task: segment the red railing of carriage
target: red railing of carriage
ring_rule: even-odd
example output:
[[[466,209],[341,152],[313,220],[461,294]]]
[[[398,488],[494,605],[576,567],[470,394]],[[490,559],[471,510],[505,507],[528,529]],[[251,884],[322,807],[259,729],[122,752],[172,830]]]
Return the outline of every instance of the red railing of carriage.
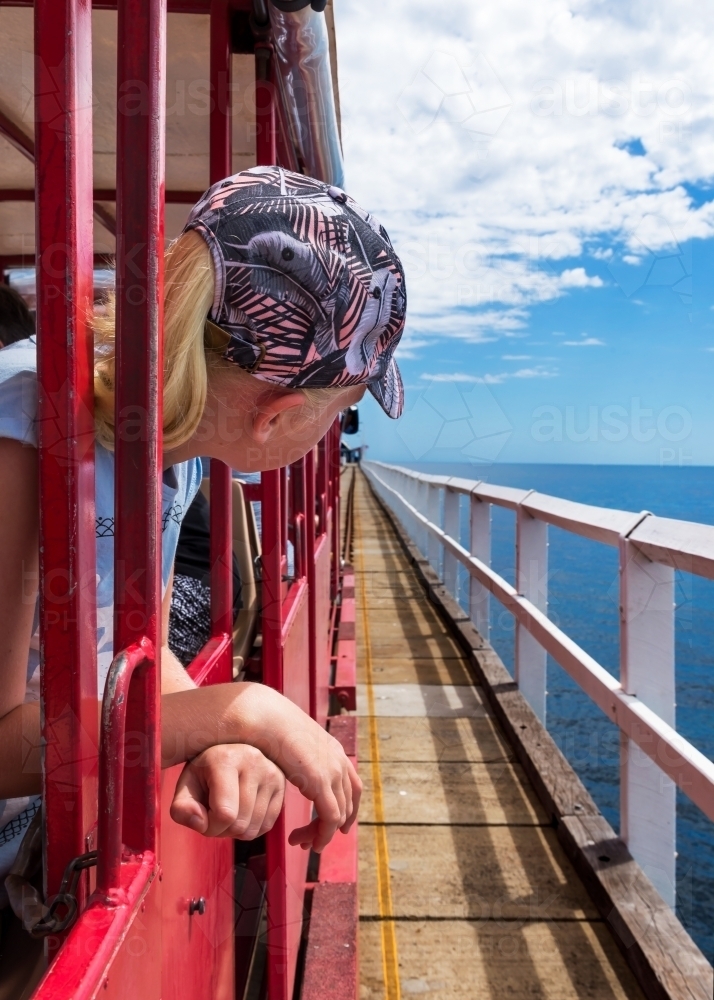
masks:
[[[97,876],[84,875],[79,888],[80,916],[70,932],[47,939],[49,968],[35,995],[39,998],[129,997],[221,1000],[235,995],[234,961],[242,946],[235,923],[233,843],[202,838],[166,818],[180,766],[161,773],[159,751],[160,545],[163,201],[165,6],[160,0],[120,0],[118,7],[118,93],[129,80],[146,94],[148,114],[117,115],[117,427],[130,418],[135,433],[116,435],[114,661],[104,697],[100,734],[97,725],[93,424],[92,415],[93,344],[88,321],[92,303],[92,155],[91,4],[85,0],[36,0],[36,170],[41,526],[41,621],[44,760],[45,890],[50,899],[57,892],[69,861],[97,848]],[[263,474],[261,484],[245,491],[262,505],[262,678],[326,724],[334,617],[339,586],[339,428],[336,424],[314,451],[288,469]],[[287,831],[309,820],[311,805],[290,785],[283,814],[267,840],[267,990],[270,1000],[292,997],[303,924],[308,854],[287,844]],[[211,461],[212,638],[189,669],[201,685],[232,679],[231,469]],[[210,121],[210,182],[231,174],[229,3],[211,0],[210,74],[214,97]],[[268,86],[258,114],[257,162],[276,163],[276,102]],[[127,766],[123,738],[126,730],[139,735],[144,750]],[[271,81],[270,47],[267,41],[257,64],[259,79]],[[191,900],[209,898],[200,920],[192,916]],[[294,574],[286,576],[288,541],[294,548]],[[355,881],[353,860],[336,865]]]

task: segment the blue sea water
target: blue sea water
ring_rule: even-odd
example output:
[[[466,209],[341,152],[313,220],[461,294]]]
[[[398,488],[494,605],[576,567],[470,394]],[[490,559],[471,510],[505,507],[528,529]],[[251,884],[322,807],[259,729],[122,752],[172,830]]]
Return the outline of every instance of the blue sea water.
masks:
[[[489,466],[413,463],[413,469],[488,481],[495,484],[535,490],[579,502],[634,511],[647,510],[661,516],[714,524],[714,467],[678,467],[497,464]],[[616,549],[550,527],[549,532],[549,616],[584,649],[615,676],[619,675],[618,612],[618,565]],[[683,573],[676,575],[676,728],[710,759],[714,759],[714,583]],[[548,663],[547,727],[614,828],[619,829],[619,737],[616,729],[553,660]],[[681,792],[677,797],[677,913],[710,962],[714,957],[714,825]],[[514,513],[492,506],[492,567],[510,582],[514,582],[515,550]],[[491,641],[509,669],[513,671],[514,630],[512,616],[492,600]],[[461,520],[466,530],[466,509]],[[463,595],[467,594],[464,570]]]

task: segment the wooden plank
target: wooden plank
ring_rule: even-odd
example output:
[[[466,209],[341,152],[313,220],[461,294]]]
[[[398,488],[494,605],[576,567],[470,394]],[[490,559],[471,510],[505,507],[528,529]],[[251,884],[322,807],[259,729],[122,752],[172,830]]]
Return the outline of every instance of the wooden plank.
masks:
[[[578,535],[613,546],[617,546],[620,534],[626,531],[632,524],[633,512],[587,505],[539,493],[533,492],[523,502],[522,507],[534,517]]]
[[[377,634],[382,630],[401,626],[405,634],[408,634],[406,627],[412,628],[416,625],[421,626],[420,631],[428,635],[430,629],[440,633],[446,633],[447,629],[431,603],[426,592],[421,591],[424,599],[420,602],[409,600],[395,601],[388,605],[382,600],[371,602],[366,605],[370,623],[370,631]]]
[[[398,919],[563,920],[598,919],[598,911],[560,845],[552,828],[508,826],[469,827],[444,825],[426,830],[422,827],[390,826],[387,831],[391,892],[394,916]],[[379,908],[374,827],[361,829],[359,875],[361,916],[378,916]]]
[[[603,817],[565,817],[558,829],[558,837],[646,992],[648,1000],[710,1000],[714,994],[714,977],[711,965],[695,945],[673,912],[661,898],[623,843]]]
[[[394,684],[405,683],[428,684],[470,684],[473,677],[463,659],[454,657],[436,657],[430,658],[405,656],[382,659],[372,668],[374,684]],[[366,683],[366,671],[364,662],[360,660],[357,671],[357,683]]]
[[[400,761],[449,762],[472,761],[482,763],[499,763],[515,759],[512,750],[502,736],[495,720],[488,718],[462,718],[452,719],[427,717],[411,719],[406,726],[403,719],[386,717],[376,719],[380,760],[384,762]],[[360,718],[358,732],[362,749],[361,760],[364,765],[372,760],[369,742],[368,722],[367,718]]]
[[[393,638],[385,637],[376,637],[371,643],[373,655],[378,658],[387,657],[402,657],[412,655],[425,658],[432,657],[459,657],[460,653],[454,641],[447,635]],[[360,637],[358,635],[358,658],[364,654],[364,648]]]
[[[603,923],[583,921],[396,921],[402,989],[405,995],[423,994],[431,1000],[582,1000],[646,1000]],[[383,1000],[385,993],[380,948],[380,926],[378,921],[360,921],[359,944],[361,960],[361,1000]]]
[[[714,579],[714,526],[653,516],[649,516],[629,536],[631,541],[651,560],[664,563],[685,572],[691,573],[710,579]]]
[[[381,764],[382,786],[385,822],[401,824],[510,824],[547,825],[548,817],[529,786],[519,765],[506,762],[487,764],[472,762],[449,763],[413,762],[385,762]],[[365,770],[362,774],[364,790],[360,812],[361,824],[374,822],[372,776]]]
[[[483,718],[490,714],[479,688],[472,685],[422,685],[414,683],[374,685],[369,698],[369,685],[360,685],[357,692],[357,711],[359,716],[414,718],[422,717],[461,718]]]
[[[379,610],[369,608],[368,613],[372,640],[377,643],[383,639],[393,640],[396,636],[410,638],[444,636],[448,634],[446,626],[442,623],[437,615],[426,606],[422,609],[417,606],[406,604],[398,608]]]

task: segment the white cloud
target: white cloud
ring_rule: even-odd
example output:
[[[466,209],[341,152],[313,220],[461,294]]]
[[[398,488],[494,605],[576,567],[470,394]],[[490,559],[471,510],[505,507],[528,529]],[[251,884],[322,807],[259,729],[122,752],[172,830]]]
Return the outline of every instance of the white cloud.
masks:
[[[606,262],[613,245],[634,260],[690,238],[714,236],[714,203],[693,204],[685,186],[710,178],[714,152],[714,64],[707,54],[714,31],[714,9],[693,0],[635,5],[558,0],[506,0],[505,6],[458,0],[435,9],[432,0],[393,0],[378,32],[359,0],[342,0],[336,9],[342,118],[348,190],[385,224],[405,262],[412,333],[456,338],[475,343],[518,334],[527,326],[529,307],[581,290],[602,288],[602,280],[582,266],[559,269],[555,262],[583,255]],[[624,146],[638,139],[646,155],[631,155]]]
[[[605,342],[596,337],[584,337],[579,340],[567,340],[562,342],[566,346],[584,347],[597,346],[605,346]]]
[[[520,361],[531,360],[533,356],[522,354],[523,355],[511,354],[502,355],[502,360],[513,361]]]
[[[480,376],[463,373],[424,373],[420,375],[420,379],[435,383],[472,383],[489,385],[494,384],[500,384],[507,380],[514,378],[526,379],[539,378],[552,378],[558,376],[558,371],[549,369],[542,365],[538,365],[532,368],[520,369],[514,372],[507,372],[495,374],[489,373]]]
[[[440,373],[432,374],[424,373],[419,376],[423,380],[438,383],[482,383],[483,378],[463,373]]]
[[[545,366],[539,365],[533,368],[520,369],[508,377],[520,378],[553,378],[558,376],[558,371],[545,368]]]
[[[563,287],[593,287],[595,288],[603,286],[603,280],[598,276],[588,276],[583,267],[576,267],[578,268],[568,269],[562,272],[560,279]]]

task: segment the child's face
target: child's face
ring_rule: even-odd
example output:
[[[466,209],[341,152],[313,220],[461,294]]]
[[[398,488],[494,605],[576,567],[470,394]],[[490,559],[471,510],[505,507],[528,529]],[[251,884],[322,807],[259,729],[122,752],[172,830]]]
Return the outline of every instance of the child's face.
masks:
[[[242,406],[230,391],[224,395],[220,388],[212,393],[200,428],[184,453],[165,456],[165,460],[175,461],[198,455],[214,457],[234,468],[246,472],[266,471],[291,464],[307,454],[322,438],[343,409],[358,402],[364,396],[365,386],[356,386],[328,392],[317,405],[298,390],[286,392],[265,388],[265,383],[260,383],[260,393],[252,400],[242,399]]]
[[[254,445],[248,449],[248,458],[252,466],[244,471],[263,471],[289,465],[307,454],[325,435],[340,412],[363,398],[365,386],[356,386],[330,393],[329,402],[316,405],[302,397],[300,405],[283,409],[273,419],[254,424]],[[265,422],[271,423],[266,441],[261,440],[265,432]]]

